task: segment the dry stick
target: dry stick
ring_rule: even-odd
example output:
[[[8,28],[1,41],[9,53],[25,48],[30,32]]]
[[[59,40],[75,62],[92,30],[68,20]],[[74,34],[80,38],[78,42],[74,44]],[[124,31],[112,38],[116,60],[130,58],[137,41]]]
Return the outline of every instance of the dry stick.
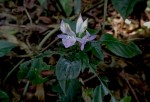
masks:
[[[27,10],[26,7],[24,7],[25,11],[26,14],[30,22],[31,27],[33,23],[33,22],[30,15]],[[31,44],[30,46],[29,39],[30,35],[28,35],[27,39],[26,37],[26,42],[29,48],[32,49]]]
[[[84,11],[82,12],[85,13],[93,9],[98,6],[102,7],[104,4],[103,5],[104,0],[101,0],[101,1],[95,4],[91,7]],[[100,6],[100,4],[101,4],[101,5]]]
[[[27,81],[26,86],[25,84],[24,90],[19,102],[24,102],[23,99],[28,89],[30,82],[31,81]]]
[[[23,101],[22,97],[23,99],[25,95],[29,86],[30,81],[27,81],[27,82],[24,89],[22,96],[20,100],[22,102],[23,102]],[[31,17],[28,12],[26,8],[27,7],[24,7],[25,11],[25,13],[26,13],[28,18],[30,22],[31,27],[33,23]],[[26,40],[27,46],[28,44],[29,49],[33,49],[32,48],[30,44],[28,38],[29,40],[29,35]]]
[[[125,80],[131,91],[137,102],[139,102],[138,98],[130,83],[126,78],[127,77],[123,75],[125,74],[121,75],[121,77]]]
[[[44,44],[49,38],[51,36],[57,31],[59,30],[59,26],[58,26],[55,28],[44,37],[40,43],[38,47],[38,50],[40,50]]]
[[[90,77],[89,78],[84,80],[83,82],[85,83],[95,78],[96,77],[98,76],[94,75]]]
[[[41,52],[45,51],[46,49],[56,42],[59,38],[55,38],[55,40],[54,40],[44,48],[43,48]]]
[[[59,30],[59,26],[56,26],[53,30],[46,35],[40,43],[38,47],[38,50],[40,50],[44,44],[48,39],[49,37]],[[85,13],[89,11],[99,5],[101,6],[102,8],[103,4],[103,1],[102,1],[98,2],[98,3],[94,5],[90,8],[84,11],[83,13]],[[79,15],[75,15],[75,16],[70,17],[70,20],[76,19],[75,18]],[[45,48],[47,48],[52,44],[49,44],[48,47],[46,46],[44,49],[45,50],[40,51],[43,52],[41,51],[47,50]],[[56,40],[55,38],[54,42],[52,40],[53,44],[55,42],[59,39]],[[102,5],[100,5],[100,4],[101,4]]]

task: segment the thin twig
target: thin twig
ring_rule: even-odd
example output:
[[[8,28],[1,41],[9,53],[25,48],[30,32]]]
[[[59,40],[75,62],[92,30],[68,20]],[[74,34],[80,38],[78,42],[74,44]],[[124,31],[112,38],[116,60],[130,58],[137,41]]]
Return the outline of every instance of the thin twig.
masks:
[[[25,11],[26,14],[30,22],[31,27],[33,23],[33,22],[31,17],[26,8],[27,7],[24,7]],[[29,39],[30,35],[28,35],[26,39],[26,42],[30,50],[31,49],[32,49],[31,45],[29,41]],[[31,31],[32,31],[32,30],[31,29]]]
[[[17,63],[7,75],[4,79],[3,83],[5,83],[5,82],[8,78],[16,69],[24,60],[23,58],[22,60]]]
[[[46,35],[40,43],[38,47],[38,50],[40,50],[49,37],[59,30],[59,26],[58,26],[55,28],[50,32]]]
[[[59,38],[55,38],[53,41],[44,48],[43,48],[41,52],[45,51],[46,49],[56,42]]]
[[[127,79],[125,74],[123,73],[125,72],[121,72],[120,76],[125,80],[132,93],[135,98],[136,102],[139,102],[138,98],[130,83],[128,79]]]
[[[101,1],[95,4],[89,8],[83,11],[83,13],[85,13],[93,9],[98,6],[102,7],[104,4],[103,5],[104,0],[101,0]],[[101,4],[101,5],[100,6],[100,4]]]
[[[25,55],[17,55],[17,57],[23,58],[30,57],[31,57],[35,54],[27,54]]]
[[[30,50],[32,49],[31,45],[29,41],[29,39],[30,35],[28,35],[26,39],[27,46],[28,46]]]
[[[26,14],[29,19],[30,23],[31,26],[33,23],[31,17],[26,8],[27,7],[24,7],[25,11]]]
[[[97,77],[95,74],[82,82],[84,82],[84,83],[88,82],[88,81],[93,79],[93,78]]]
[[[23,102],[23,99],[26,93],[29,86],[30,81],[27,81],[26,85],[25,85],[23,93],[21,98],[21,102]]]

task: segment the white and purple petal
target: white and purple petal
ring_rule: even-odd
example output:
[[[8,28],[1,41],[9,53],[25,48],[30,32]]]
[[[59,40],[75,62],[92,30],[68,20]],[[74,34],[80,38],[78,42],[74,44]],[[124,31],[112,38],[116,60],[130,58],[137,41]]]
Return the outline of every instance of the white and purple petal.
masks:
[[[69,35],[60,34],[56,36],[59,38],[63,38],[64,39]]]
[[[65,32],[65,24],[63,20],[61,22],[60,29],[64,34]]]
[[[84,49],[85,43],[82,43],[81,46],[80,50],[81,49],[82,52]]]
[[[62,19],[60,27],[61,31],[65,34],[67,34],[71,36],[77,36],[75,34],[71,29],[68,23],[64,23],[64,21]]]
[[[77,20],[76,27],[76,33],[79,33],[82,25],[83,21],[81,14],[80,14]]]
[[[88,19],[86,19],[82,24],[80,28],[80,29],[79,33],[83,33],[87,28],[88,23]]]
[[[62,42],[65,47],[66,48],[67,48],[74,45],[76,41],[77,40],[73,37],[71,38],[67,37],[69,38],[62,39]]]
[[[95,39],[96,37],[96,35],[92,35],[89,39],[89,41],[91,41]]]
[[[78,40],[81,44],[81,50],[83,50],[85,45],[88,41],[91,41],[95,39],[96,37],[96,35],[92,35],[91,37],[88,31],[86,31],[86,35],[81,39],[77,39],[77,42]]]

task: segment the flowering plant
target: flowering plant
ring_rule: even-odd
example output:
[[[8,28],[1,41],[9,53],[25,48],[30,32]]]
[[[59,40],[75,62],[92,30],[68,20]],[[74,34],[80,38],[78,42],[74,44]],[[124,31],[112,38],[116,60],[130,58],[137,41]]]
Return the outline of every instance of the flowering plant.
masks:
[[[76,26],[76,32],[72,31],[72,30],[68,23],[65,23],[62,19],[61,23],[60,28],[63,34],[59,34],[58,37],[59,38],[63,39],[62,40],[62,42],[65,47],[66,48],[70,47],[74,45],[75,45],[76,41],[78,41],[81,45],[81,50],[84,50],[84,47],[87,42],[90,41],[94,40],[96,37],[96,35],[92,35],[91,37],[90,33],[85,29],[87,29],[87,26],[88,20],[87,18],[84,22],[81,15],[81,13],[77,21]],[[81,39],[81,35],[86,31],[86,35],[84,35]]]

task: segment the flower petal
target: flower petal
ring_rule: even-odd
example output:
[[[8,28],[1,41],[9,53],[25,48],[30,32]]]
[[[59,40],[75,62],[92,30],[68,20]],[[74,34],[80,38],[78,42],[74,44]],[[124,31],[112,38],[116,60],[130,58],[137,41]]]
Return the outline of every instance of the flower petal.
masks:
[[[96,35],[92,35],[89,39],[88,41],[91,41],[95,39],[96,37]]]
[[[60,34],[56,36],[59,38],[63,38],[64,39],[69,35]]]
[[[80,28],[80,29],[79,33],[83,33],[86,29],[88,24],[88,19],[86,19],[82,24]]]
[[[64,34],[65,32],[65,24],[63,20],[61,22],[60,29]]]
[[[75,34],[71,29],[69,25],[69,24],[66,23],[66,34],[70,35],[71,36],[75,36],[73,37],[77,36]]]
[[[86,29],[86,35],[89,36],[90,36],[90,34]]]
[[[77,37],[76,40],[81,43],[82,39]]]
[[[81,14],[80,14],[76,24],[76,33],[79,33],[82,25],[83,21]]]
[[[65,34],[67,34],[71,36],[77,36],[75,34],[71,29],[68,23],[64,23],[64,21],[62,19],[60,27],[61,31]]]
[[[74,38],[65,38],[67,39],[62,39],[62,42],[65,47],[66,48],[67,48],[74,45],[76,41],[76,39]]]
[[[80,50],[81,48],[81,51],[83,51],[85,44],[86,43],[82,43],[81,46]]]

